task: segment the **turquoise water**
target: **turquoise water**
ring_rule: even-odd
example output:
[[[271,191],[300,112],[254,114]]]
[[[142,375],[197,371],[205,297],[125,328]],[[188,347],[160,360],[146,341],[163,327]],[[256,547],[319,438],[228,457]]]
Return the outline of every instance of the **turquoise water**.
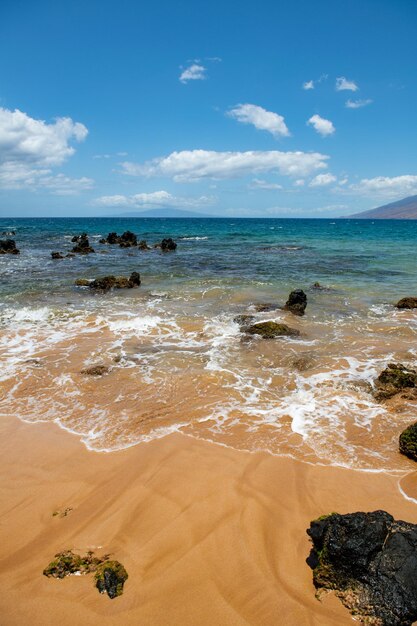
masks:
[[[402,221],[275,219],[90,219],[0,219],[0,232],[16,230],[15,240],[22,253],[19,257],[0,256],[0,288],[3,298],[11,296],[24,297],[28,292],[33,296],[52,286],[58,295],[71,291],[73,280],[81,274],[89,277],[109,273],[122,274],[138,268],[148,284],[160,287],[215,279],[236,287],[263,282],[284,293],[295,286],[307,286],[315,281],[356,292],[366,299],[386,301],[394,288],[398,294],[407,294],[414,288],[416,276],[416,261],[417,221]],[[98,239],[112,231],[120,232],[131,230],[151,244],[171,235],[179,243],[175,254],[165,255],[156,250],[146,253],[122,249],[99,244]],[[87,232],[98,254],[59,262],[50,261],[50,251],[69,251],[72,246],[70,236]]]
[[[90,449],[110,451],[179,432],[245,450],[265,450],[311,461],[371,470],[406,469],[411,462],[398,454],[398,434],[415,419],[417,404],[408,400],[397,408],[378,404],[371,393],[375,378],[391,360],[417,366],[417,313],[397,310],[393,304],[405,295],[417,296],[416,253],[417,221],[390,221],[271,219],[135,219],[2,219],[0,232],[14,230],[20,256],[0,255],[0,415],[14,415],[26,421],[52,421],[77,435]],[[299,330],[301,336],[270,341],[247,337],[234,319],[241,314],[252,314],[254,321],[277,320]],[[173,253],[100,244],[98,240],[114,230],[119,234],[129,229],[152,246],[165,237],[173,237],[179,246]],[[138,270],[142,278],[141,288],[98,292],[73,284],[77,278],[94,278],[108,274],[127,275]],[[51,251],[70,252],[72,236],[86,231],[97,253],[53,261]],[[301,318],[281,309],[290,290],[304,288],[308,299],[306,315]],[[103,377],[86,376],[83,369],[99,364],[109,368]],[[318,281],[324,289],[312,287]]]

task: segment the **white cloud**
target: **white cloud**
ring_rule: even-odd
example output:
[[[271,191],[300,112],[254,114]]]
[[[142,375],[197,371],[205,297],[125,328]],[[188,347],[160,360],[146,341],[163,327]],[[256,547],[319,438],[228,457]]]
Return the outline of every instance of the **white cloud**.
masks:
[[[282,189],[282,185],[275,183],[268,183],[267,181],[258,179],[255,179],[250,183],[249,188],[254,189],[276,190],[278,190]]]
[[[356,92],[359,88],[357,84],[353,81],[349,80],[344,77],[339,77],[337,78],[336,79],[336,83],[335,87],[337,91],[349,90],[352,91]]]
[[[165,191],[162,190],[148,193],[141,193],[128,196],[122,195],[102,196],[96,199],[92,202],[95,206],[112,207],[130,207],[137,208],[194,207],[202,206],[212,204],[215,198],[206,196],[202,196],[197,198],[187,197],[176,197]]]
[[[123,173],[134,176],[157,177],[168,177],[177,182],[188,182],[206,178],[217,179],[226,179],[242,177],[263,172],[276,172],[282,175],[298,177],[307,176],[327,167],[326,161],[329,157],[320,153],[268,151],[226,152],[199,150],[174,152],[165,157],[161,157],[141,164],[126,162],[121,164]]]
[[[179,78],[180,82],[185,84],[191,80],[202,80],[206,79],[206,68],[198,63],[194,63],[183,70]]]
[[[305,185],[305,181],[302,179],[297,179],[296,181],[295,179],[294,186],[299,187],[301,187]]]
[[[356,109],[361,108],[366,106],[372,103],[374,101],[371,99],[364,99],[354,100],[348,99],[345,104],[345,108]]]
[[[320,174],[318,175],[310,181],[309,186],[310,187],[317,187],[326,186],[336,181],[337,179],[333,174],[329,173],[323,173],[325,174]]]
[[[381,176],[369,179],[363,179],[358,183],[349,186],[350,190],[361,195],[376,197],[377,196],[388,198],[400,198],[405,196],[417,194],[417,175],[401,175],[394,177],[385,177]]]
[[[333,134],[335,131],[335,127],[331,121],[324,118],[317,114],[314,114],[307,122],[307,124],[312,125],[317,132],[324,137]]]
[[[260,130],[265,130],[269,132],[275,137],[290,136],[290,133],[284,121],[284,117],[276,113],[267,110],[257,105],[251,104],[239,104],[228,112],[228,115],[233,118],[242,123],[249,124]]]
[[[75,150],[70,144],[71,141],[83,141],[89,132],[84,125],[69,118],[59,118],[49,124],[42,120],[35,120],[19,110],[12,111],[0,107],[0,187],[8,189],[17,189],[26,187],[32,190],[42,188],[50,189],[53,193],[62,194],[76,193],[84,189],[91,188],[93,181],[87,178],[72,179],[61,174],[53,174],[51,168],[60,165],[67,159],[74,154]]]
[[[302,88],[305,90],[310,90],[314,89],[314,81],[312,80],[308,81],[307,81],[302,84]]]

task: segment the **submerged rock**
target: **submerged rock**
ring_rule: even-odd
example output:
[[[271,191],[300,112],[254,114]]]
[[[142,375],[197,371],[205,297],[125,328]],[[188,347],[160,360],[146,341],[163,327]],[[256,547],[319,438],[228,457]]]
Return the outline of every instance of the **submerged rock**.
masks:
[[[98,567],[95,574],[96,586],[100,593],[106,593],[112,599],[122,595],[124,584],[128,577],[128,575],[125,569],[121,563],[117,561],[106,561],[101,564]]]
[[[7,239],[5,240],[0,240],[0,254],[11,254],[16,255],[20,254],[20,250],[18,249],[17,249],[15,241],[11,239]]]
[[[300,332],[297,330],[290,327],[285,324],[279,323],[272,321],[266,321],[253,324],[244,329],[244,333],[245,332],[252,335],[258,335],[266,339],[271,339],[276,337],[287,336],[299,336]]]
[[[101,376],[110,372],[110,368],[109,367],[102,364],[98,364],[85,368],[81,371],[82,374],[92,376]]]
[[[411,626],[417,617],[417,525],[401,521],[397,521],[385,511],[376,511],[369,513],[360,512],[343,515],[333,513],[311,522],[310,527],[307,531],[313,542],[313,547],[307,562],[313,570],[313,581],[317,589],[334,590],[345,606],[365,623],[383,626]]]
[[[280,308],[277,304],[273,303],[258,303],[254,305],[255,311],[260,312],[268,312]]]
[[[291,292],[286,303],[283,308],[298,316],[303,316],[307,305],[307,297],[304,291],[300,289],[298,289]]]
[[[151,250],[151,247],[147,244],[146,240],[140,240],[138,244],[138,248],[141,250]]]
[[[255,319],[256,319],[254,315],[246,314],[242,314],[238,315],[233,318],[233,322],[234,322],[240,326],[241,331],[247,328],[251,325],[252,325]]]
[[[86,233],[81,234],[81,235],[73,237],[71,241],[77,244],[72,249],[73,253],[86,255],[87,254],[94,253],[95,251],[90,245],[88,237]]]
[[[88,287],[92,281],[91,279],[79,278],[75,280],[75,285],[78,286],[84,286]]]
[[[406,428],[400,435],[399,440],[399,451],[406,456],[412,460],[417,461],[417,423],[414,423]]]
[[[413,309],[417,308],[417,297],[405,297],[397,302],[396,307],[396,308],[403,309]]]
[[[377,401],[388,399],[400,392],[414,390],[417,386],[417,371],[400,364],[390,363],[385,370],[382,371],[376,380],[374,396]]]
[[[65,257],[59,252],[51,252],[51,257],[53,260],[62,259]]]

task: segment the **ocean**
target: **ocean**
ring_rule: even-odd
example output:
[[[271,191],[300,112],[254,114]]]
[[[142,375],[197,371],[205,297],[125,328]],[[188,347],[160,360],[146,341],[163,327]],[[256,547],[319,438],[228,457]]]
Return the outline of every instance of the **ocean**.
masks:
[[[416,360],[417,314],[398,310],[393,306],[402,296],[416,296],[416,259],[417,221],[322,219],[174,219],[131,218],[0,219],[0,233],[13,231],[20,256],[0,255],[0,333],[1,383],[0,414],[15,415],[24,421],[53,421],[79,436],[90,449],[107,452],[178,432],[244,450],[263,450],[312,462],[378,471],[404,469],[410,462],[397,453],[398,433],[415,418],[416,407],[411,401],[397,409],[376,403],[371,393],[374,378],[391,360],[413,365]],[[248,339],[233,319],[240,314],[252,314],[256,320],[279,320],[302,332],[299,337],[272,340]],[[132,231],[151,245],[170,236],[179,244],[175,252],[147,251],[98,243],[110,232]],[[94,278],[110,274],[127,276],[138,270],[142,279],[141,288],[100,293],[74,284],[77,278]],[[86,232],[96,253],[52,261],[51,251],[70,252],[72,236]],[[305,317],[300,318],[280,309],[294,288],[303,288],[309,298]],[[102,377],[85,376],[81,370],[96,363],[106,365],[110,371]]]

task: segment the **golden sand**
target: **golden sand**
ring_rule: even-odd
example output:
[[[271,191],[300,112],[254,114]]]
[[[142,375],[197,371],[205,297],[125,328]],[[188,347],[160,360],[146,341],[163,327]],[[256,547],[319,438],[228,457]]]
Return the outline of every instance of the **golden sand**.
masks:
[[[311,519],[327,512],[386,509],[396,517],[417,523],[417,506],[402,496],[398,485],[399,475],[363,472],[313,465],[264,453],[242,452],[177,434],[110,454],[88,451],[75,437],[50,424],[24,424],[12,418],[3,421],[0,428],[0,530],[0,585],[0,622],[2,626],[96,625],[191,626],[275,626],[279,625],[340,626],[354,623],[346,609],[330,594],[321,602],[315,598],[311,571],[305,563],[310,547],[305,531]],[[100,554],[108,552],[123,563],[129,574],[123,596],[112,600],[97,593],[91,576],[55,580],[44,577],[41,572],[56,552],[70,548],[83,553],[90,548]],[[417,493],[417,476],[409,475],[401,481],[406,492]],[[72,508],[65,517],[52,514]]]

